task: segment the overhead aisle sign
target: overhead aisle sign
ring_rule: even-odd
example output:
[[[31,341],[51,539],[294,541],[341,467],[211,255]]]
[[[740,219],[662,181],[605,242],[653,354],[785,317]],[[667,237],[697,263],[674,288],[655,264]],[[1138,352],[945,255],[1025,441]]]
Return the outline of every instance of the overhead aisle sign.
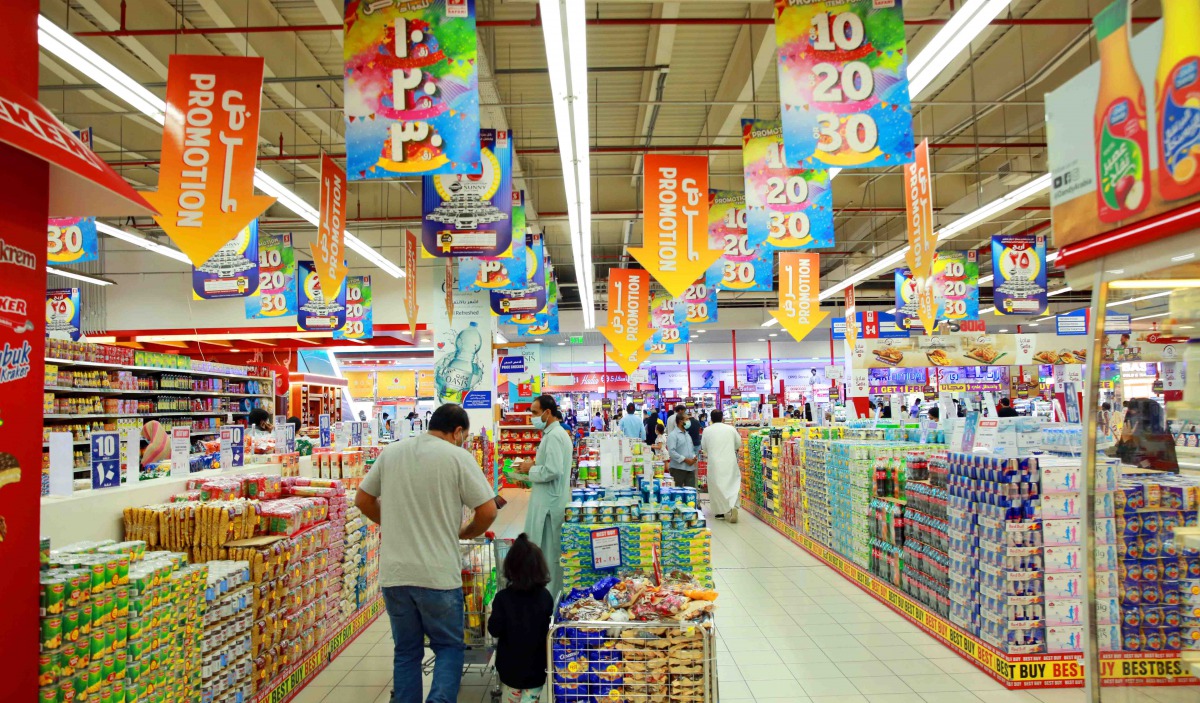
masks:
[[[292,244],[292,234],[273,234],[264,232],[259,234],[259,286],[256,295],[246,298],[246,315],[248,319],[285,317],[296,314],[296,265],[295,254]]]
[[[609,352],[609,357],[621,367],[627,374],[631,374],[649,355],[646,348],[654,333],[650,325],[649,289],[650,285],[649,273],[644,270],[614,268],[609,271],[608,294],[608,324],[596,328],[613,345],[613,351]]]
[[[775,2],[775,26],[783,134],[788,166],[795,168],[862,168],[900,165],[913,159],[913,138],[902,2],[890,0],[831,0],[807,2]]]
[[[929,163],[928,140],[923,140],[915,149],[914,160],[904,166],[904,182],[907,220],[907,235],[909,247],[906,256],[914,286],[911,292],[916,301],[916,315],[928,334],[933,334],[937,322],[935,292],[932,282],[933,264],[938,239],[933,227],[933,207],[932,180]],[[899,273],[897,273],[897,284],[899,285]],[[898,288],[897,297],[902,297]]]
[[[209,259],[199,266],[193,266],[192,276],[193,300],[203,300],[253,296],[259,291],[261,283],[259,229],[257,219],[245,227],[232,239],[225,244]]]
[[[680,297],[691,284],[720,258],[722,250],[710,248],[708,240],[708,156],[681,156],[669,154],[648,154],[645,158],[643,247],[630,247],[629,252],[673,297]]]
[[[709,286],[721,290],[766,292],[773,290],[773,257],[763,249],[762,243],[752,246],[748,230],[748,216],[744,191],[709,190],[708,226],[709,246],[723,253],[707,271],[705,279]]]
[[[801,341],[827,318],[829,313],[820,310],[819,292],[820,258],[818,253],[779,252],[779,309],[770,312],[779,322],[782,328],[789,332],[796,341]]]
[[[1004,234],[992,236],[993,294],[996,313],[1002,315],[1039,315],[1044,313],[1048,304],[1046,245],[1045,234]]]
[[[340,329],[333,331],[333,338],[341,340],[348,339],[371,339],[373,335],[373,299],[370,276],[350,276],[345,279],[346,297],[346,322]]]
[[[346,277],[348,268],[345,263],[344,228],[346,213],[347,184],[345,172],[326,154],[322,154],[320,177],[321,181],[319,199],[320,206],[317,238],[312,247],[312,251],[322,289],[330,291],[339,289]]]
[[[478,139],[481,145],[482,168],[478,175],[464,176],[452,174],[426,176],[423,183],[422,242],[427,253],[439,258],[472,256],[493,257],[501,256],[509,251],[514,234],[512,218],[512,132],[505,130],[479,130]]]
[[[834,231],[831,181],[828,171],[821,169],[795,169],[786,167],[781,124],[778,120],[742,120],[742,151],[749,240],[757,244],[764,243],[777,250],[830,248],[834,245]]]

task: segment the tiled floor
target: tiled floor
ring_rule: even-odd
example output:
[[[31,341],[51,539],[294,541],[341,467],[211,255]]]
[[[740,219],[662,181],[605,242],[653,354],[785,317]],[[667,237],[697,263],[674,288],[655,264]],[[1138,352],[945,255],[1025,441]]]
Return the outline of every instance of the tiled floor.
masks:
[[[722,701],[785,701],[797,703],[1084,703],[1083,690],[1010,691],[772,530],[745,513],[737,526],[714,520],[714,561],[718,591],[718,671]],[[380,618],[295,699],[299,703],[387,703],[390,686],[391,639],[385,618]],[[1198,688],[1106,689],[1103,703],[1197,703],[1200,699]],[[503,510],[494,531],[501,536],[514,536],[521,531],[526,497],[521,491],[508,491],[509,506]],[[487,703],[491,682],[474,673],[465,675],[459,701],[473,703]]]

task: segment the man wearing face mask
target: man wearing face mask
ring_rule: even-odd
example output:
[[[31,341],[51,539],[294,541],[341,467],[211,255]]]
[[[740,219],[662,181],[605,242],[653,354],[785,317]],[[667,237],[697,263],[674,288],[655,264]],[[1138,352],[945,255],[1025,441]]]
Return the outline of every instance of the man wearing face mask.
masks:
[[[540,395],[531,404],[532,424],[543,433],[535,457],[524,461],[516,468],[527,475],[532,488],[523,531],[540,547],[551,570],[551,582],[548,587],[553,595],[562,589],[562,571],[559,559],[561,552],[561,530],[566,508],[571,498],[570,486],[573,445],[569,434],[558,421],[562,418],[555,400],[551,395]]]
[[[469,435],[469,415],[460,405],[444,404],[431,415],[426,433],[385,446],[356,493],[355,504],[365,516],[382,527],[380,578],[394,641],[394,702],[411,703],[422,701],[422,662],[426,637],[436,657],[428,703],[453,703],[457,700],[464,659],[464,605],[458,540],[479,537],[490,527],[497,514],[495,495],[471,453],[461,447]],[[474,508],[473,520],[462,526],[463,507]]]
[[[696,452],[691,437],[687,431],[689,422],[683,414],[675,414],[675,430],[667,435],[667,448],[670,460],[669,471],[677,486],[695,487],[695,466],[697,462]]]

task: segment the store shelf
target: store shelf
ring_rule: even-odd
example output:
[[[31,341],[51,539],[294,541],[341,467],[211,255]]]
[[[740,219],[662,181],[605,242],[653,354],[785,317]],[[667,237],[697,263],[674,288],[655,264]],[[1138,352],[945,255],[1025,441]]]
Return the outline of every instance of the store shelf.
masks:
[[[146,418],[153,419],[163,417],[208,416],[222,416],[230,414],[241,414],[241,410],[228,410],[219,412],[209,411],[185,412],[139,413],[112,413],[90,414],[44,414],[42,419],[51,420],[79,420],[113,418]]]
[[[875,496],[876,498],[896,504],[901,505],[907,505],[907,501],[905,499],[901,499],[889,496]]]
[[[239,379],[252,381],[273,382],[272,378],[251,376],[220,372],[212,372],[187,369],[148,367],[111,363],[68,360],[64,359],[46,358],[44,363],[67,367],[97,368],[136,371],[155,373],[176,373],[188,375]]]
[[[47,386],[43,388],[46,392],[63,393],[76,393],[86,395],[102,394],[107,395],[171,395],[194,396],[223,397],[249,397],[268,398],[270,394],[258,394],[232,393],[216,391],[194,391],[169,389],[137,390],[98,388],[66,387],[56,386]]]
[[[528,452],[505,452],[503,451],[499,452],[500,456],[521,457],[532,457],[536,455],[536,450]]]

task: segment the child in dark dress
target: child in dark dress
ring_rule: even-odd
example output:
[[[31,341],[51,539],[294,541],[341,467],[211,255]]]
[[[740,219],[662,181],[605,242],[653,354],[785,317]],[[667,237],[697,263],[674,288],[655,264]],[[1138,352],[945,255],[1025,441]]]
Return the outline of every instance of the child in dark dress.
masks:
[[[503,687],[502,703],[535,703],[540,699],[546,678],[547,656],[547,637],[553,612],[553,598],[546,587],[550,580],[550,573],[541,549],[523,533],[513,543],[503,563],[503,573],[507,586],[495,596],[487,629],[496,640],[496,668]]]

